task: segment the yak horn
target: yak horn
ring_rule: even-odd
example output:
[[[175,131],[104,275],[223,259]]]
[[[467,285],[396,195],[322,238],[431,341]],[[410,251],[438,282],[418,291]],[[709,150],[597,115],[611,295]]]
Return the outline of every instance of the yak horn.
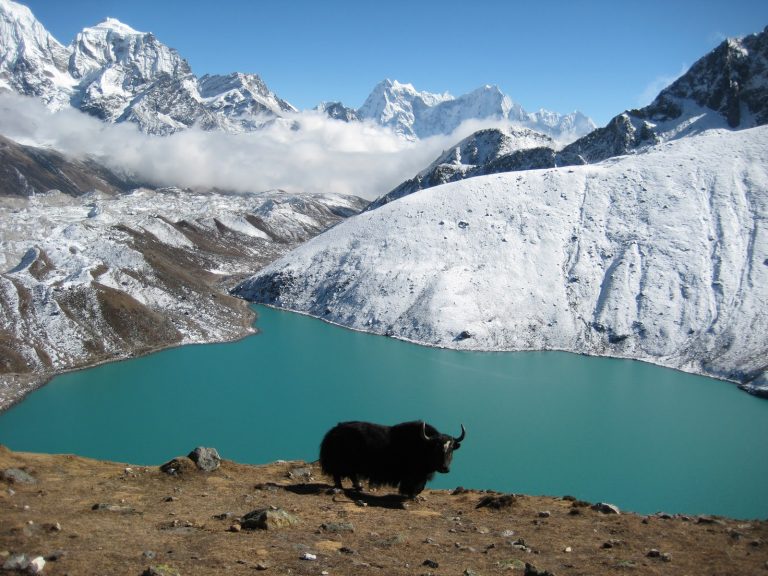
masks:
[[[465,429],[463,424],[461,424],[461,433],[459,437],[458,438],[454,438],[454,442],[461,442],[465,437]]]
[[[426,430],[426,422],[422,421],[422,430],[423,438],[426,440],[430,440],[430,437],[427,435]]]

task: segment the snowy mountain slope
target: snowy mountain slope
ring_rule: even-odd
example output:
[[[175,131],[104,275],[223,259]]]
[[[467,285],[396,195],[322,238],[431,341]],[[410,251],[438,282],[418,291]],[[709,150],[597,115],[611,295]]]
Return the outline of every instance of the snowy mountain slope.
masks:
[[[69,47],[62,46],[49,34],[26,7],[9,0],[0,0],[0,87],[23,94],[41,97],[55,110],[69,104],[107,122],[134,122],[146,133],[166,135],[195,125],[207,130],[224,130],[236,133],[258,129],[265,121],[295,109],[268,89],[257,75],[236,73],[226,76],[205,76],[198,79],[178,52],[162,43],[151,33],[140,32],[111,17],[95,26],[82,29]]]
[[[474,350],[525,350],[558,349],[590,354],[634,358],[684,370],[748,383],[765,381],[768,354],[768,126],[735,132],[717,131],[660,145],[642,155],[621,157],[593,165],[482,176],[428,189],[347,220],[263,269],[237,287],[234,293],[247,299],[307,313],[341,325],[431,345]]]
[[[6,141],[0,142],[2,161],[27,172],[26,187],[16,180],[4,181],[0,203],[0,410],[55,372],[124,357],[175,344],[229,340],[248,333],[250,314],[241,301],[228,296],[222,288],[270,261],[366,206],[360,198],[331,194],[326,195],[292,194],[279,191],[248,194],[173,189],[138,189],[126,194],[108,178],[108,170],[88,172],[93,163],[68,163],[53,152],[33,149]],[[56,190],[39,192],[48,183],[68,185],[66,193]],[[106,191],[82,190],[89,184]]]
[[[477,131],[443,153],[431,164],[413,178],[404,182],[388,193],[376,199],[368,206],[367,210],[375,209],[382,205],[422,189],[478,175],[490,165],[502,157],[507,157],[520,151],[525,151],[554,148],[555,144],[553,140],[544,134],[529,129],[510,127],[504,129],[494,128]]]
[[[489,119],[508,120],[556,138],[572,140],[593,130],[596,126],[590,119],[578,112],[566,115],[542,110],[530,114],[504,94],[495,86],[486,85],[456,98],[447,93],[437,94],[416,90],[412,85],[386,79],[377,85],[355,114],[357,118],[372,120],[380,125],[390,127],[397,133],[408,139],[424,138],[440,134],[450,134],[464,122],[473,119]]]

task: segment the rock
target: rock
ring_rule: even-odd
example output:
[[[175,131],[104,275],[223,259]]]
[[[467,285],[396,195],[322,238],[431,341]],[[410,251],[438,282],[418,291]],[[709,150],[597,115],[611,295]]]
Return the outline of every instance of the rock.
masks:
[[[421,564],[430,568],[435,569],[439,567],[439,563],[435,561],[430,559],[427,559]]]
[[[27,484],[33,484],[37,482],[36,478],[35,478],[23,470],[15,468],[11,468],[0,471],[0,479],[12,484],[14,483]]]
[[[142,552],[142,557],[145,559],[151,560],[156,558],[156,553],[153,551],[149,550]]]
[[[552,572],[545,570],[540,570],[530,563],[526,562],[525,567],[524,576],[555,576]]]
[[[163,564],[162,565],[152,566],[148,568],[143,572],[141,576],[179,576],[178,571],[170,566]]]
[[[196,465],[198,469],[207,472],[212,472],[220,467],[221,458],[215,448],[198,447],[188,454],[188,458],[192,460]]]
[[[620,511],[618,507],[612,504],[600,502],[591,506],[591,508],[605,514],[615,514],[619,515]]]
[[[30,559],[24,554],[16,554],[11,556],[4,562],[3,567],[4,570],[25,570],[29,565]]]
[[[476,506],[476,508],[488,507],[496,510],[510,507],[518,500],[514,494],[503,494],[505,495],[484,496]]]
[[[286,528],[295,525],[299,523],[299,519],[282,509],[259,509],[248,513],[242,518],[241,525],[243,529],[257,529],[272,530]]]
[[[56,550],[49,554],[44,559],[49,562],[55,562],[63,558],[67,555],[66,551],[62,550]]]
[[[541,518],[548,518],[551,516],[551,512],[549,511],[540,511],[537,515]]]
[[[287,472],[287,477],[291,479],[301,480],[306,482],[312,480],[312,469],[308,467],[298,467],[300,468],[295,468]]]
[[[327,532],[336,533],[349,533],[354,532],[354,524],[347,522],[341,522],[337,523],[324,523],[321,525],[321,529]]]
[[[43,570],[45,566],[46,562],[42,556],[39,556],[32,559],[27,566],[26,571],[31,574],[40,574]]]
[[[468,339],[472,337],[472,335],[468,330],[464,330],[456,336],[455,340],[458,341],[462,341]]]
[[[308,561],[316,561],[317,559],[317,555],[307,552],[306,552],[301,555],[300,559]]]
[[[169,475],[174,476],[189,472],[193,470],[193,464],[187,459],[179,458],[175,458],[160,466],[161,471]]]
[[[233,523],[228,529],[229,532],[233,532],[236,533],[241,531],[242,529],[242,525],[238,523]]]
[[[661,556],[660,550],[656,549],[651,549],[647,552],[646,556],[650,558],[657,558]]]
[[[105,503],[98,503],[93,505],[91,509],[95,511],[106,511],[110,512],[126,514],[135,512],[135,510],[129,506],[120,505]]]
[[[470,491],[461,486],[457,486],[451,493],[451,495],[459,495],[468,493]]]

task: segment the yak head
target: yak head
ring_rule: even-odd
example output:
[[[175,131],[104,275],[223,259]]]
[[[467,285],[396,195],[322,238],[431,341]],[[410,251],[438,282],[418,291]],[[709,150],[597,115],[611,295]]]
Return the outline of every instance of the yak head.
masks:
[[[430,436],[427,432],[427,427],[426,423],[422,422],[422,431],[423,440],[427,443],[428,447],[429,461],[436,471],[443,473],[448,473],[452,459],[453,451],[459,449],[462,441],[465,437],[465,427],[461,424],[461,433],[459,437],[454,437],[436,432]]]

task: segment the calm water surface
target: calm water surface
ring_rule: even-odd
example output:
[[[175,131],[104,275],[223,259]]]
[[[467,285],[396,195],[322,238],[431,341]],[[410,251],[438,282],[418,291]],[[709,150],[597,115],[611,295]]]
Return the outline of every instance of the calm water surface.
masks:
[[[235,343],[183,347],[61,376],[0,417],[0,442],[15,450],[68,453],[145,465],[160,464],[199,445],[216,447],[224,458],[258,464],[279,459],[316,459],[323,432],[341,420],[359,419],[388,423],[424,418],[445,433],[458,435],[460,422],[467,427],[467,438],[455,456],[451,474],[436,476],[431,487],[465,486],[535,494],[572,495],[591,501],[607,501],[644,514],[658,511],[720,514],[743,518],[768,518],[768,449],[768,401],[749,396],[730,384],[631,361],[586,357],[564,353],[472,353],[433,349],[335,327],[309,317],[258,307],[260,334]]]

